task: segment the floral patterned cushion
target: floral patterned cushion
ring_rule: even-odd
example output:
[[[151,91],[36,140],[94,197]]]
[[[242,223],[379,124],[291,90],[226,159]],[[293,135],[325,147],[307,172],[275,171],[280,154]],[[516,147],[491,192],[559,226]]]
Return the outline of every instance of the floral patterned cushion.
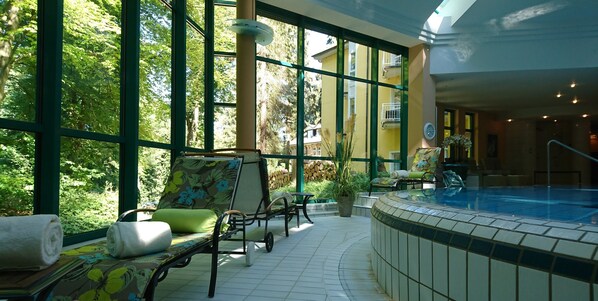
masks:
[[[83,301],[102,300],[143,300],[144,294],[151,278],[159,266],[165,264],[192,249],[197,250],[198,245],[209,246],[211,234],[207,233],[197,233],[186,235],[173,234],[173,240],[170,248],[165,251],[132,258],[120,259],[110,256],[106,246],[106,240],[63,252],[60,256],[69,257],[77,257],[86,261],[81,267],[70,272],[58,282],[49,299],[54,300],[79,300]]]
[[[433,174],[438,166],[438,162],[441,150],[441,147],[436,147],[432,148],[419,148],[416,153],[413,162],[411,169],[412,172],[428,172]]]
[[[177,158],[174,163],[170,174],[158,205],[157,209],[169,208],[212,209],[218,215],[229,209],[231,205],[233,194],[236,188],[238,176],[240,170],[241,162],[241,158],[225,157],[219,157],[215,158],[207,157],[187,157],[183,156]]]

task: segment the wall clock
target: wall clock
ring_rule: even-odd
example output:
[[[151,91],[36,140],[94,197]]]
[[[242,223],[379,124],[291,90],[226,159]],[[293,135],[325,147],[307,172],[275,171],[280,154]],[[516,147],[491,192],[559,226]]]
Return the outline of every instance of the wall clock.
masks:
[[[432,140],[435,136],[436,135],[436,131],[435,126],[431,123],[429,122],[425,124],[423,129],[424,131],[424,137],[428,140]]]

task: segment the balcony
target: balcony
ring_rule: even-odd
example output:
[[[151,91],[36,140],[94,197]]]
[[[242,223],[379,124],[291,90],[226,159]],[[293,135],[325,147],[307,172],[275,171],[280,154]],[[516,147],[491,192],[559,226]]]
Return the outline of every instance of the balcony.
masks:
[[[380,120],[382,128],[395,128],[400,126],[400,103],[386,103],[382,105]]]

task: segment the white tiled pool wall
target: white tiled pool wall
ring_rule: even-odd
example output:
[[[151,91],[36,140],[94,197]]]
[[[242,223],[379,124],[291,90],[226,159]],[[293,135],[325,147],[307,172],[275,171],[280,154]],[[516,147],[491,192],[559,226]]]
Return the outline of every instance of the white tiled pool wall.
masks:
[[[481,213],[401,200],[388,193],[373,205],[371,215],[372,269],[380,285],[393,300],[554,300],[598,300],[596,247],[598,240],[598,227],[585,225],[558,223]]]

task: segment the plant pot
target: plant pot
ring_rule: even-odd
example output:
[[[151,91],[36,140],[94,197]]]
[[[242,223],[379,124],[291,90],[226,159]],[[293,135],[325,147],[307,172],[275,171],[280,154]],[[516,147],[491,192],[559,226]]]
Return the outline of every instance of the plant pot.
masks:
[[[339,213],[339,216],[344,217],[351,217],[353,208],[353,205],[355,201],[355,197],[345,196],[340,196],[342,197],[337,197],[337,205]]]

